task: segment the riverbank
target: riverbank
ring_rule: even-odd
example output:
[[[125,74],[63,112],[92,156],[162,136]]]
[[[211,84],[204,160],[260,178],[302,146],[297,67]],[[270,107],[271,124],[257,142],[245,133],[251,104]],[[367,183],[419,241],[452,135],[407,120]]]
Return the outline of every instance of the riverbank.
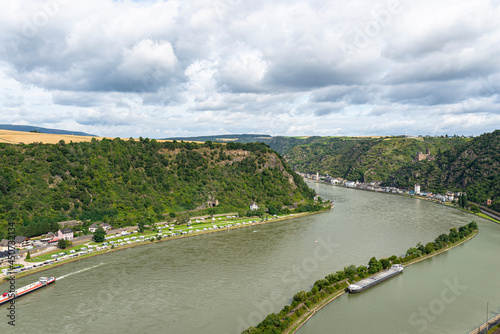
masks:
[[[331,302],[346,293],[346,289],[341,291],[338,291],[322,300],[316,305],[313,308],[309,309],[297,319],[295,321],[289,328],[283,331],[284,334],[294,334],[316,313]],[[475,230],[472,234],[465,238],[440,249],[430,254],[416,258],[404,264],[404,267],[406,267],[428,259],[448,251],[460,245],[461,245],[475,237],[478,233],[478,230]],[[364,278],[371,277],[369,276]],[[345,282],[343,281],[338,283]],[[296,307],[299,308],[300,306]]]
[[[359,190],[384,194],[401,196],[414,199],[422,200],[436,204],[444,205],[444,206],[456,209],[491,221],[495,223],[500,224],[500,220],[498,219],[496,215],[491,215],[486,212],[473,212],[459,207],[449,202],[444,202],[426,197],[417,195],[413,195],[402,193],[387,192],[355,187],[346,187],[344,188]],[[337,187],[345,187],[341,185],[335,185],[328,183],[320,181],[314,180],[309,180],[308,178],[307,182],[329,185]],[[479,204],[473,203],[477,205]]]
[[[50,264],[14,275],[16,279],[36,274],[46,270],[61,266],[66,264],[96,256],[109,254],[113,252],[140,246],[145,245],[168,241],[177,240],[190,237],[198,236],[210,233],[222,232],[239,228],[242,228],[289,220],[326,212],[327,210],[322,211],[295,213],[280,217],[270,217],[269,219],[255,222],[237,225],[235,221],[230,221],[226,224],[231,224],[232,226],[225,228],[216,229],[196,232],[190,234],[171,236],[164,236],[158,240],[156,232],[147,236],[143,234],[144,238],[144,242],[127,244],[123,245],[118,245],[113,248],[109,248],[81,255],[73,258],[67,259]],[[6,282],[8,277],[10,280],[10,275],[5,277],[0,281],[0,285]],[[63,251],[64,250],[59,249],[52,254]],[[244,220],[253,219],[251,217],[243,219]],[[95,242],[90,241],[86,245],[90,244]],[[154,241],[150,241],[150,238],[154,238]],[[136,234],[137,236],[141,236],[141,234]],[[33,260],[37,258],[32,257]]]

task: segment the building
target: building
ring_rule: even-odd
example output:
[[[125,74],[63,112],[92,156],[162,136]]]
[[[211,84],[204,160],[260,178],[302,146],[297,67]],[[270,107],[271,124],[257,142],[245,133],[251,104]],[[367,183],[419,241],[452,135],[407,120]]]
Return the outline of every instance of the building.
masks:
[[[250,210],[258,210],[259,208],[259,207],[256,203],[252,203],[250,206]]]
[[[73,230],[70,228],[64,228],[57,231],[57,237],[60,241],[62,239],[69,240],[73,240],[74,236]]]
[[[31,240],[28,238],[24,236],[16,236],[14,240],[14,246],[17,248],[22,248],[27,247],[31,245]]]
[[[112,228],[112,226],[111,225],[106,223],[103,223],[99,225],[106,231],[110,231]]]
[[[425,154],[420,151],[417,152],[415,157],[415,161],[430,160],[428,161],[435,160],[435,157],[431,155],[430,154],[430,149],[427,149]]]
[[[98,227],[101,227],[105,230],[103,231],[108,231],[112,229],[111,225],[110,225],[106,223],[93,223],[89,228],[89,232],[94,233],[96,231]]]
[[[9,240],[5,239],[2,239],[0,242],[0,252],[8,251],[8,248]]]
[[[415,194],[420,194],[421,190],[420,186],[419,184],[415,184],[414,188]]]
[[[57,223],[62,227],[74,227],[78,225],[82,225],[82,222],[80,221],[75,220],[71,220],[69,221],[65,221]]]
[[[99,225],[97,223],[93,223],[88,229],[90,233],[94,233],[97,229]]]

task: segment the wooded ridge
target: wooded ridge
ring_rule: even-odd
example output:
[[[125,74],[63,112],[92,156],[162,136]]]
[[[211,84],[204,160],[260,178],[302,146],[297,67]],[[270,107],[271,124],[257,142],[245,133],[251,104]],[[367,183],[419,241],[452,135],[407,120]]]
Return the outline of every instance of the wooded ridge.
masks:
[[[315,192],[307,186],[300,176],[293,172],[283,158],[264,144],[258,143],[243,144],[233,143],[226,145],[209,142],[202,144],[183,142],[159,142],[147,139],[133,140],[117,140],[104,139],[78,143],[38,144],[20,145],[0,144],[0,238],[5,236],[7,223],[13,220],[16,224],[16,234],[28,236],[38,235],[58,228],[56,222],[72,219],[108,222],[115,226],[135,225],[137,219],[145,217],[150,221],[156,221],[168,213],[207,208],[211,213],[233,212],[246,209],[253,203],[265,208],[271,207],[279,210],[286,206],[292,208],[299,206],[301,210],[313,209]]]

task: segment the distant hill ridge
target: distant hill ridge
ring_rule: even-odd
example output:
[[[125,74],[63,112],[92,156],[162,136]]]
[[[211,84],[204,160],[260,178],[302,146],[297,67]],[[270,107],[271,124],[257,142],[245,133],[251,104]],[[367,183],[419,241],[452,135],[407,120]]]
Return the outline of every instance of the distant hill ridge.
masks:
[[[195,141],[204,142],[208,141],[224,143],[231,142],[245,143],[256,142],[263,142],[267,144],[273,137],[269,135],[261,134],[225,134],[223,135],[196,136],[192,137],[175,137],[165,138],[165,140],[190,141]]]
[[[25,125],[0,124],[0,129],[13,131],[30,132],[36,131],[40,133],[51,134],[62,134],[66,135],[87,136],[91,136],[95,137],[97,135],[89,134],[84,132],[55,129],[51,129],[42,127]]]

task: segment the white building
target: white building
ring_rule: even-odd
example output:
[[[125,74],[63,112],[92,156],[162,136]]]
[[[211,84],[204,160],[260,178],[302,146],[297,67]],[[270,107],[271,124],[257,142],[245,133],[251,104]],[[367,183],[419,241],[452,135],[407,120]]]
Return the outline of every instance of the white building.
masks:
[[[252,203],[250,206],[250,210],[258,210],[259,208],[259,207],[256,203]]]
[[[415,194],[420,194],[421,190],[420,186],[419,184],[415,184],[414,191],[415,189]]]

